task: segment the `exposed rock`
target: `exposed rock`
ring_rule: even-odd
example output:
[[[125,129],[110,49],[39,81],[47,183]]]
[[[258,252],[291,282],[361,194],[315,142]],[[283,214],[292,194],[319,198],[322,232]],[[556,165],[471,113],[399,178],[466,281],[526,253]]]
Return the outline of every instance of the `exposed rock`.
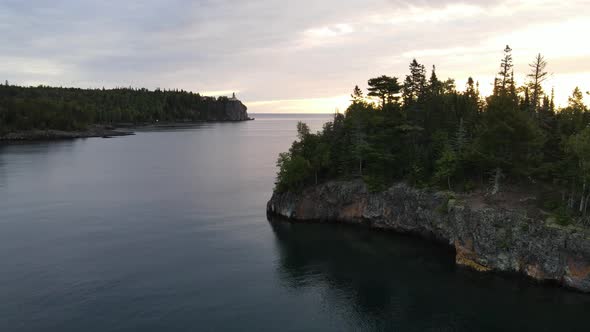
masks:
[[[394,185],[386,191],[377,193],[369,192],[362,181],[332,182],[308,188],[300,193],[274,193],[267,207],[269,213],[286,217],[294,221],[339,222],[366,225],[370,227],[420,235],[442,241],[456,249],[456,263],[480,271],[498,271],[519,273],[541,281],[552,281],[581,291],[590,292],[590,238],[587,230],[573,227],[565,227],[547,223],[539,218],[529,218],[524,211],[497,206],[472,206],[458,198],[453,198],[447,193],[415,189],[403,183]]]
[[[50,130],[52,129],[43,130],[37,129],[13,132],[2,135],[0,135],[0,142],[5,141],[9,142],[16,141],[28,141],[49,140],[72,139],[79,138],[102,137],[107,138],[115,136],[126,136],[135,134],[131,131],[122,129],[118,130],[113,129],[102,126],[92,126],[86,130],[74,131]]]
[[[234,99],[225,100],[207,104],[207,109],[199,112],[199,117],[204,121],[242,121],[251,120],[247,113],[247,108],[241,101]]]

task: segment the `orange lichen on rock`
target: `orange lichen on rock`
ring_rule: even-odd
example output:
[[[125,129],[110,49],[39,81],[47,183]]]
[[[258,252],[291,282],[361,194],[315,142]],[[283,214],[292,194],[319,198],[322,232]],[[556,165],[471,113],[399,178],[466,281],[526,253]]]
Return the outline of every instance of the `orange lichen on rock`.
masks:
[[[469,267],[477,271],[484,272],[490,271],[491,269],[477,262],[476,263],[477,254],[473,250],[473,245],[471,240],[465,241],[465,244],[461,244],[457,239],[454,244],[456,251],[456,264]]]
[[[366,206],[366,202],[362,200],[361,201],[357,201],[351,204],[346,206],[340,211],[339,218],[343,219],[348,220],[359,218],[362,218],[363,214],[363,212]]]
[[[537,280],[541,280],[545,279],[545,274],[543,270],[538,264],[533,264],[535,265],[526,265],[524,270],[527,275],[532,278]]]
[[[586,279],[590,277],[590,265],[587,261],[573,258],[569,257],[567,260],[567,276],[575,280],[579,280],[581,281]]]

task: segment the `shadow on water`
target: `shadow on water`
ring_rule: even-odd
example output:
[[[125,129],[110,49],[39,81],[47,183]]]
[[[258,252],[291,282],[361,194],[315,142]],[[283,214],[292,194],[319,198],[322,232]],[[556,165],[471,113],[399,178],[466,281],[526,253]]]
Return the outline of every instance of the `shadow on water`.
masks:
[[[270,224],[274,232],[279,255],[278,273],[286,288],[296,291],[320,291],[330,307],[349,320],[352,327],[370,330],[394,329],[419,331],[432,329],[455,331],[535,330],[544,331],[553,330],[586,331],[587,327],[580,318],[586,316],[590,299],[589,295],[536,284],[522,278],[473,272],[454,266],[454,252],[448,248],[414,237],[344,225],[328,224],[298,224],[270,217]]]
[[[41,158],[35,158],[36,163],[42,162],[37,166],[42,167],[42,163],[47,161],[52,154],[58,152],[65,152],[72,151],[76,145],[88,139],[84,139],[44,141],[31,141],[8,143],[0,143],[0,188],[6,185],[7,177],[7,169],[18,169],[24,164],[33,162],[32,156],[37,157],[41,156]]]

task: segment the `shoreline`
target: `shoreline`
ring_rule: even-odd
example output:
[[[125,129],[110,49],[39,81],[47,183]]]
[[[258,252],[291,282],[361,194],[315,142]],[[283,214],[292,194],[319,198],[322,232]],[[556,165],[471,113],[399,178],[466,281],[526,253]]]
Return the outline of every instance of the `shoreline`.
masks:
[[[163,128],[177,128],[188,127],[208,123],[235,122],[253,121],[254,118],[249,117],[244,120],[210,121],[185,122],[148,123],[142,124],[119,124],[111,126],[94,125],[85,130],[79,130],[71,131],[48,129],[37,129],[23,130],[10,132],[0,135],[0,144],[7,144],[23,142],[36,142],[60,140],[67,140],[85,138],[108,138],[135,135],[135,131]]]
[[[24,142],[51,141],[58,140],[67,140],[83,138],[106,138],[135,135],[134,131],[116,128],[95,126],[86,130],[78,131],[68,131],[48,129],[44,130],[38,129],[27,130],[10,132],[1,136],[0,137],[0,144],[6,144]]]
[[[274,193],[267,205],[267,213],[272,216],[278,216],[291,222],[304,223],[333,223],[348,224],[418,236],[432,241],[446,244],[455,251],[455,264],[480,272],[520,275],[539,282],[554,284],[590,294],[590,229],[573,226],[560,226],[548,216],[527,214],[523,209],[503,206],[496,204],[478,204],[468,195],[417,189],[400,182],[383,192],[370,192],[361,181],[334,181],[309,187],[298,193]]]

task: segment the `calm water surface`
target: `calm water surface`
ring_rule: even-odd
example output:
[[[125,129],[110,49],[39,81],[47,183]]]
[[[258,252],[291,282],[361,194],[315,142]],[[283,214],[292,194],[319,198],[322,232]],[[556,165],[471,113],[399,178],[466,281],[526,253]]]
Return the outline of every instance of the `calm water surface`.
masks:
[[[329,116],[257,115],[256,122],[209,124],[191,128],[142,132],[130,137],[0,146],[0,331],[456,331],[532,330],[539,331],[587,331],[590,296],[537,285],[515,278],[474,273],[456,268],[449,250],[414,238],[333,225],[302,225],[267,222],[264,207],[272,191],[277,153],[287,150],[295,135],[295,123],[302,119],[318,130]]]

